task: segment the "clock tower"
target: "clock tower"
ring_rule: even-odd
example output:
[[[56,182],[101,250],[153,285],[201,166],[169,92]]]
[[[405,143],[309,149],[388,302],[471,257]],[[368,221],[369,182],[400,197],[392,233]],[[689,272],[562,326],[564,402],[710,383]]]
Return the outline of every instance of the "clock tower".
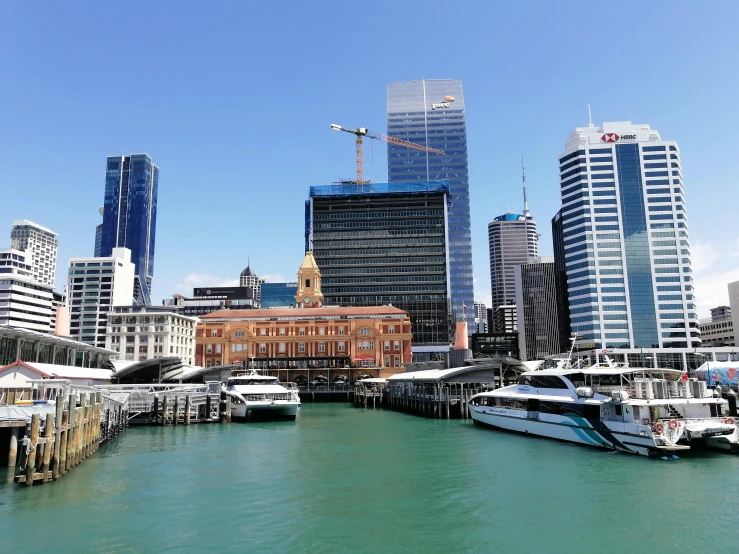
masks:
[[[311,251],[308,251],[300,267],[297,275],[298,279],[298,286],[297,293],[295,297],[297,306],[302,307],[321,307],[323,300],[323,295],[321,291],[321,274],[313,255]]]

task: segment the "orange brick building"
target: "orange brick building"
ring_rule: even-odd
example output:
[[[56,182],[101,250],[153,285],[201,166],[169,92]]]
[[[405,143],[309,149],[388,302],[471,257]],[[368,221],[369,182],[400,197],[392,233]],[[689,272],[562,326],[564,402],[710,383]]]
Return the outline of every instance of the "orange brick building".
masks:
[[[249,365],[265,369],[290,381],[301,375],[311,379],[314,375],[330,373],[332,377],[343,374],[350,380],[361,374],[385,377],[402,371],[404,364],[412,361],[411,347],[412,331],[408,313],[392,306],[362,307],[321,307],[320,273],[309,251],[298,273],[298,292],[295,302],[303,308],[279,309],[223,310],[202,316],[196,332],[196,364],[205,367],[248,361]]]

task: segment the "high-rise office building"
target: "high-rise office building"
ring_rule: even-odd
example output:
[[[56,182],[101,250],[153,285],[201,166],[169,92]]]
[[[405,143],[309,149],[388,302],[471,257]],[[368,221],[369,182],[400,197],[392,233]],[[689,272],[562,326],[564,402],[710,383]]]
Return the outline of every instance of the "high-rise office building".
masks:
[[[261,286],[265,281],[257,276],[250,267],[248,264],[247,267],[240,273],[240,287],[244,287],[251,288],[253,292],[252,298],[256,300],[258,304],[261,300]]]
[[[515,267],[516,294],[516,303],[518,330],[519,351],[522,360],[540,359],[568,351],[569,333],[561,334],[562,327],[566,329],[569,323],[566,319],[564,327],[560,321],[568,314],[561,314],[558,309],[562,302],[557,296],[567,293],[558,288],[556,267],[553,257],[532,258],[528,262]]]
[[[557,289],[556,298],[557,303],[558,323],[559,327],[558,332],[563,345],[569,350],[571,345],[570,340],[572,333],[570,321],[569,303],[567,282],[566,259],[565,255],[564,234],[561,212],[560,210],[552,219],[551,223],[554,255],[555,285]]]
[[[509,333],[517,330],[515,302],[516,298],[515,275],[515,267],[538,255],[537,245],[539,237],[534,220],[526,208],[523,214],[507,213],[497,217],[488,225],[489,250],[492,306],[495,326],[493,331],[499,333]]]
[[[67,294],[70,316],[70,335],[77,340],[100,347],[105,347],[107,315],[116,306],[128,306],[132,305],[135,274],[135,266],[131,261],[131,252],[126,248],[114,248],[109,257],[71,258],[69,264]]]
[[[449,350],[453,332],[450,315],[448,278],[450,263],[447,240],[449,186],[447,182],[409,182],[377,184],[348,184],[311,187],[309,199],[306,204],[306,251],[312,250],[320,271],[325,305],[358,306],[375,306],[391,304],[409,313],[413,324],[414,360],[419,361],[432,356],[434,352]]]
[[[106,179],[101,237],[99,254],[103,257],[111,256],[113,248],[128,248],[131,252],[131,261],[135,264],[134,297],[137,304],[151,305],[151,285],[153,276],[159,169],[148,154],[133,154],[129,156],[111,156],[107,158]]]
[[[11,233],[11,249],[21,250],[27,253],[27,262],[31,267],[31,276],[39,283],[54,286],[58,244],[57,233],[28,220],[15,220]]]
[[[457,319],[461,319],[466,307],[467,313],[468,329],[474,329],[473,297],[473,276],[471,246],[471,234],[465,105],[461,80],[422,80],[389,84],[387,91],[387,127],[388,135],[444,151],[444,155],[419,151],[388,143],[388,178],[390,182],[412,181],[421,182],[445,180],[449,182],[450,192],[450,203],[448,211],[449,247],[449,282],[453,308]]]
[[[579,348],[636,348],[701,346],[695,301],[679,148],[675,141],[662,140],[658,132],[647,125],[634,125],[630,122],[607,122],[600,126],[591,125],[573,129],[559,158],[562,203],[561,216],[568,285],[571,327],[577,334]]]
[[[475,326],[474,333],[488,333],[487,316],[487,309],[484,303],[479,301],[474,301],[475,321]]]
[[[46,284],[38,281],[34,278],[35,268],[31,262],[32,256],[30,252],[14,249],[0,250],[0,301],[0,325],[5,325],[47,333],[52,333],[52,316],[53,288],[50,284]]]

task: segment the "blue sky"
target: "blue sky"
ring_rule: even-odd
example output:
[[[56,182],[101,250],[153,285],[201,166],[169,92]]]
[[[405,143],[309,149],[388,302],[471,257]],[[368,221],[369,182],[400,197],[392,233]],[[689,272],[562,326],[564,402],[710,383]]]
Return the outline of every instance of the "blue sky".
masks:
[[[647,124],[680,144],[700,315],[727,298],[725,283],[739,279],[739,255],[734,164],[737,154],[739,59],[739,3],[735,2],[459,2],[192,2],[13,2],[0,3],[0,234],[8,237],[13,219],[28,218],[59,232],[58,289],[65,280],[68,258],[92,255],[98,206],[102,205],[106,155],[148,152],[161,169],[153,299],[235,280],[249,257],[257,274],[292,280],[303,255],[303,204],[309,186],[353,177],[353,137],[328,130],[332,122],[384,132],[386,84],[421,78],[463,79],[467,110],[474,269],[477,299],[489,298],[487,222],[508,209],[521,209],[520,156],[525,156],[531,210],[540,225],[542,254],[551,254],[550,220],[559,206],[557,158],[571,129],[587,124],[587,103],[591,104],[594,122],[625,120]],[[386,150],[382,142],[366,147],[365,176],[377,182],[386,181]]]

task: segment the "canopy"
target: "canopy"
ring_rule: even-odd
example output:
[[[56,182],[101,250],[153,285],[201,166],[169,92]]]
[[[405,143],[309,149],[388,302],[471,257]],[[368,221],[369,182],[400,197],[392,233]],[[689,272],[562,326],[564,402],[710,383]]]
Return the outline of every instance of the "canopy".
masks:
[[[735,387],[739,386],[739,363],[735,362],[706,362],[695,371],[695,375],[699,380],[704,381],[710,386],[718,385]]]

